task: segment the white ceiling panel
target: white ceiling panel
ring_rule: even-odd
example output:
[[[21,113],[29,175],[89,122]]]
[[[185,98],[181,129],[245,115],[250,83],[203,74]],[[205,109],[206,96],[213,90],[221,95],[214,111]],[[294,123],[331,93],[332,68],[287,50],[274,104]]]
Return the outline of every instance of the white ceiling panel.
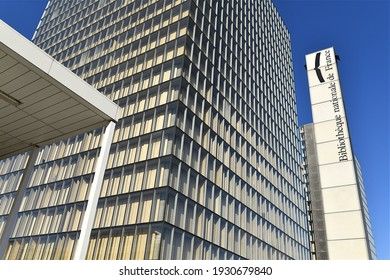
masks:
[[[59,130],[64,133],[69,133],[73,131],[81,131],[79,130],[83,127],[90,127],[97,123],[99,123],[99,119],[101,119],[101,118],[97,116],[92,118],[83,120],[77,123],[77,126],[76,124],[72,124],[68,126],[64,127],[60,129]]]
[[[13,137],[13,138],[2,142],[1,145],[2,150],[3,148],[7,148],[11,147],[16,144],[24,143],[23,141],[17,138]]]
[[[50,84],[49,82],[41,78],[37,80],[11,93],[13,97],[19,100],[25,97],[26,96],[26,92],[30,92],[30,96],[35,93],[49,86]]]
[[[38,145],[41,143],[46,142],[46,144],[48,140],[53,139],[53,140],[63,135],[63,133],[59,131],[55,130],[50,130],[52,131],[48,131],[44,132],[43,130],[40,134],[37,134],[33,137],[25,141],[28,141],[26,142],[37,143]]]
[[[29,125],[36,121],[36,119],[30,116],[28,116],[21,119],[14,121],[11,123],[7,123],[6,125],[2,126],[1,125],[1,129],[11,134],[11,132],[15,129],[17,129],[27,125]]]
[[[40,136],[44,136],[47,134],[51,133],[55,131],[54,129],[46,125],[40,128],[23,135],[23,136],[19,137],[26,142],[30,142],[31,141],[32,143],[35,142],[30,140],[32,139]],[[58,133],[60,133],[59,130]]]
[[[39,102],[40,105],[43,110],[59,103],[70,99],[69,96],[66,95],[61,92],[57,92],[59,93],[53,94],[50,96],[48,96],[44,99]]]
[[[64,100],[57,103],[58,104],[53,104],[49,106],[46,106],[46,108],[34,114],[34,116],[40,119],[45,118],[47,117],[58,113],[59,114],[64,110],[75,106],[78,104],[80,104],[75,100],[70,98],[65,100]],[[84,107],[85,109],[87,108],[85,107]]]
[[[18,63],[15,59],[8,55],[6,56],[1,58],[0,61],[0,73],[4,72],[5,71],[11,67],[17,64]]]
[[[6,106],[6,107],[1,109],[0,112],[0,126],[2,126],[3,122],[2,124],[2,119],[6,116],[15,112],[18,111],[18,108],[14,106],[10,105]]]
[[[77,126],[79,127],[81,125],[79,124],[80,120],[82,120],[95,116],[95,114],[92,115],[86,111],[82,112],[82,111],[74,114],[67,118],[65,118],[56,122],[57,123],[53,124],[54,127],[60,130],[62,128],[66,127],[70,125]]]
[[[15,122],[28,116],[28,114],[20,110],[17,111],[11,114],[5,116],[1,118],[0,128],[9,124],[13,124]]]
[[[11,139],[14,138],[14,137],[8,134],[6,134],[2,131],[0,129],[0,145],[1,147],[1,143]]]
[[[9,106],[9,103],[0,98],[0,112],[2,109],[3,108],[7,106]]]
[[[21,109],[24,111],[28,113],[33,115],[38,118],[40,117],[34,115],[40,113],[41,113],[46,110],[59,103],[64,102],[66,98],[69,100],[69,97],[65,95],[58,93],[44,99],[39,102],[34,102],[31,106],[23,108]],[[42,114],[45,115],[45,113]]]
[[[1,89],[6,93],[14,97],[15,98],[13,94],[11,93],[33,82],[38,79],[39,79],[39,76],[33,72],[31,71],[30,71],[14,79],[8,83],[2,86]]]
[[[56,87],[52,85],[49,86],[37,92],[31,93],[26,89],[25,96],[22,98],[17,99],[20,100],[23,104],[19,106],[18,107],[22,109],[31,105],[32,104],[38,103],[60,92],[60,90]]]
[[[61,110],[61,114],[55,114],[42,119],[43,122],[46,123],[50,123],[56,127],[57,127],[58,122],[64,119],[66,119],[74,115],[75,113],[80,112],[83,110],[87,110],[88,109],[84,106],[80,104],[76,104],[78,105],[73,106],[62,111]]]
[[[15,137],[22,138],[24,134],[27,134],[33,131],[41,128],[48,125],[40,121],[34,121],[34,122],[26,126],[21,127],[17,129],[14,129],[8,133]]]
[[[19,63],[1,73],[0,86],[1,89],[3,85],[4,85],[18,77],[27,72],[28,72],[28,68],[25,66]]]
[[[29,148],[30,146],[31,145],[18,141],[20,142],[14,142],[14,144],[10,147],[1,147],[0,145],[0,155],[8,155],[10,151],[10,150],[14,152],[12,153],[15,154],[15,152],[22,152]],[[15,148],[16,147],[18,148]]]

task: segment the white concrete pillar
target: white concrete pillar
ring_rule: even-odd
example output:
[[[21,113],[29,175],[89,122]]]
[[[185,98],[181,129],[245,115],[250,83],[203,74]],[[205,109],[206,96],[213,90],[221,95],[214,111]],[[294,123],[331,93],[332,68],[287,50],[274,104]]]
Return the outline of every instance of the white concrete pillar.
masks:
[[[5,227],[0,239],[0,259],[4,259],[6,251],[8,246],[9,240],[13,231],[18,217],[18,213],[25,194],[27,188],[29,184],[33,173],[34,167],[39,151],[39,147],[34,147],[31,151],[20,185],[16,193],[15,199],[7,219]]]
[[[107,126],[103,135],[101,148],[99,156],[96,163],[94,176],[93,181],[90,188],[87,207],[83,219],[81,227],[81,231],[80,236],[77,242],[76,250],[73,259],[78,260],[84,260],[86,256],[93,224],[96,213],[97,207],[98,202],[103,180],[105,171],[107,164],[109,153],[113,138],[115,129],[115,123],[111,121]]]

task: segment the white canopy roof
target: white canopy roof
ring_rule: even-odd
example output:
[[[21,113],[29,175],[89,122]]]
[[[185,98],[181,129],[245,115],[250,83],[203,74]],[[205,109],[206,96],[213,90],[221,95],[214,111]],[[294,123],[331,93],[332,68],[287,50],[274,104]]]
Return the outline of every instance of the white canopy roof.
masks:
[[[17,32],[0,20],[0,159],[29,149],[34,146],[41,146],[99,127],[105,126],[111,121],[117,121],[119,113],[119,107],[68,69],[62,65]]]

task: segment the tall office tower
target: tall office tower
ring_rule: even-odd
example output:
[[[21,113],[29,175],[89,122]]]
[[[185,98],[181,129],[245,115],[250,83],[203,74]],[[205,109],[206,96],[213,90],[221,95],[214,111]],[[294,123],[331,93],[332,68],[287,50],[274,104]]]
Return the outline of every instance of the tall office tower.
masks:
[[[304,125],[301,129],[304,159],[304,181],[307,187],[309,196],[309,225],[311,233],[311,251],[314,259],[375,259],[376,255],[361,171],[360,165],[353,153],[338,73],[335,53],[332,47],[306,56],[313,120],[313,124]]]
[[[33,38],[35,43],[122,107],[122,116],[116,127],[114,139],[86,252],[86,259],[309,259],[310,253],[304,189],[301,182],[299,139],[289,34],[271,1],[139,0],[76,0],[70,1],[50,0]],[[36,167],[37,175],[28,191],[10,245],[32,243],[31,232],[19,230],[36,216],[51,225],[50,229],[37,230],[33,238],[37,238],[35,247],[50,246],[65,236],[73,234],[75,244],[86,241],[79,239],[79,229],[73,221],[77,215],[82,216],[87,203],[82,193],[91,191],[88,183],[93,175],[93,169],[83,170],[80,161],[95,157],[96,151],[87,144],[100,132],[96,131],[42,149],[41,162]],[[7,255],[18,256],[13,250],[11,245]],[[62,255],[45,254],[45,258],[55,258]]]

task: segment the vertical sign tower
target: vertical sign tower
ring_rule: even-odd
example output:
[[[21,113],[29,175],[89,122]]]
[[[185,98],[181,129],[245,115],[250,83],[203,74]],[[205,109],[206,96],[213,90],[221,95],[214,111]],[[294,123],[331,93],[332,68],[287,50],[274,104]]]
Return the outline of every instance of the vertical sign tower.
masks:
[[[318,259],[370,259],[375,258],[375,252],[364,191],[357,174],[359,166],[353,152],[341,90],[334,49],[330,48],[307,55],[306,58],[313,120],[313,124],[305,125],[302,130],[304,150],[308,176],[309,193],[311,198],[310,206],[312,213],[313,228],[315,249]]]

